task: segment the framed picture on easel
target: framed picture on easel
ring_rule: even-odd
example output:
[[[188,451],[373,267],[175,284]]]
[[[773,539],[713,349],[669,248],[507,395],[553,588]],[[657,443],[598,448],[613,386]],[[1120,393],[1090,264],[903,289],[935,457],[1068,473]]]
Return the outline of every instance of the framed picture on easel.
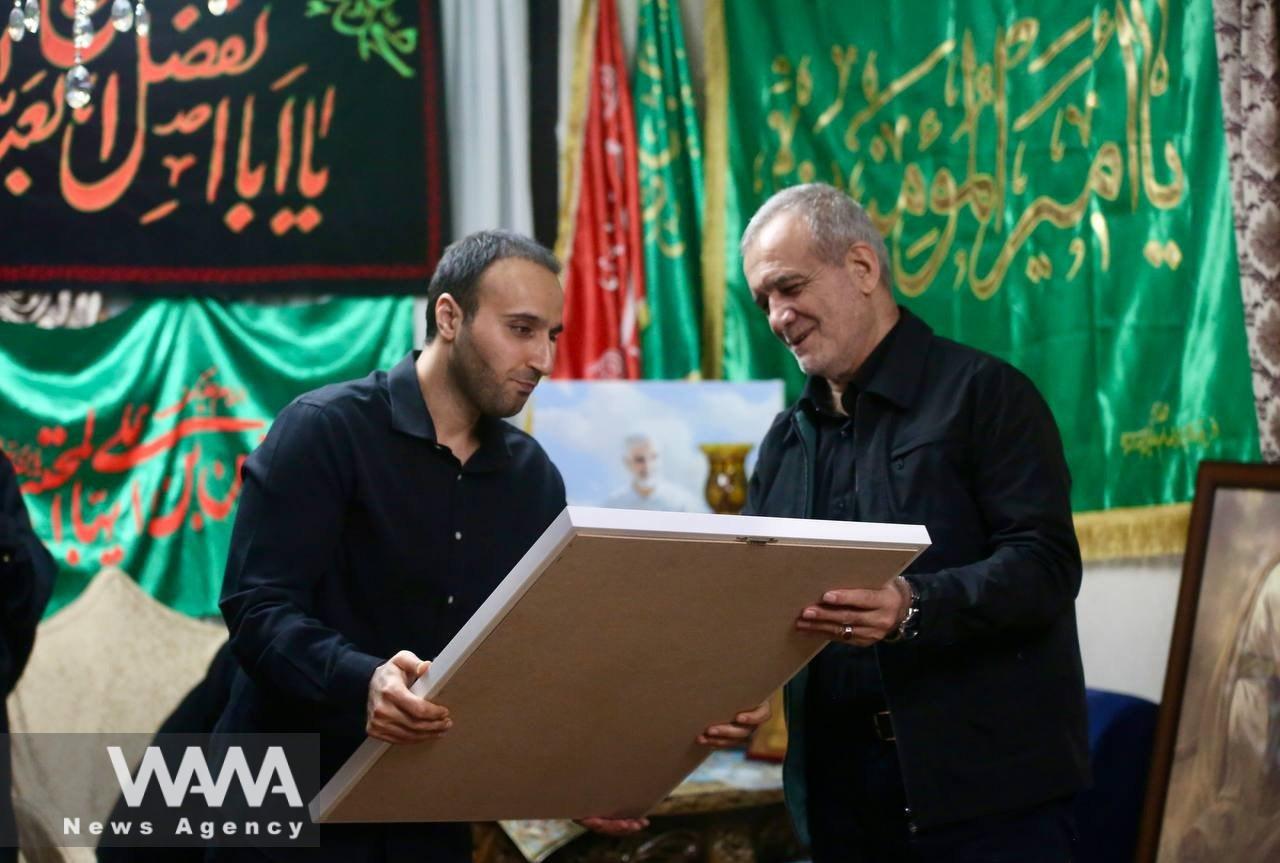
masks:
[[[1138,861],[1280,860],[1280,668],[1280,465],[1204,462],[1199,471],[1164,691],[1157,728],[1137,855]]]

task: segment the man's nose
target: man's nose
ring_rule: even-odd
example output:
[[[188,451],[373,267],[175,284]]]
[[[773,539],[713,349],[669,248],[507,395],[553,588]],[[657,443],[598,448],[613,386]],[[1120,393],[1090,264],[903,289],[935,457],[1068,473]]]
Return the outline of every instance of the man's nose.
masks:
[[[548,338],[541,341],[530,358],[529,365],[542,376],[546,376],[550,374],[553,368],[556,348],[555,342]]]
[[[775,303],[770,306],[769,320],[771,328],[776,332],[782,332],[795,318],[795,311],[789,304],[781,303]]]

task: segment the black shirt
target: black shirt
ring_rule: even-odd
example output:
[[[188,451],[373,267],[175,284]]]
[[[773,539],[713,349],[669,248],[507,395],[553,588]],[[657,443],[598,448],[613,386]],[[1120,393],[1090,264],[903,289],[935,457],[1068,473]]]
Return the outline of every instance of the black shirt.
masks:
[[[323,777],[327,779],[363,739],[368,684],[375,668],[404,648],[427,660],[436,656],[566,505],[562,476],[533,439],[501,419],[481,419],[479,448],[463,466],[437,439],[410,354],[388,372],[377,371],[360,380],[332,385],[299,397],[279,414],[266,439],[245,462],[242,493],[233,532],[221,602],[240,669],[218,731],[321,732]]]
[[[831,641],[811,663],[807,700],[810,781],[826,791],[816,797],[808,815],[816,854],[828,845],[839,847],[850,841],[843,828],[867,806],[856,784],[865,781],[858,760],[867,750],[853,743],[871,737],[871,713],[885,709],[884,689],[875,649]],[[901,318],[858,368],[841,397],[842,414],[833,410],[831,388],[823,377],[810,376],[798,404],[812,422],[816,433],[816,467],[813,486],[812,516],[819,519],[858,520],[856,489],[857,460],[854,439],[859,398],[881,367],[901,324]],[[900,819],[903,806],[887,807],[887,801],[877,800],[877,809],[868,816],[884,820],[890,807]]]
[[[824,378],[813,376],[809,377],[798,404],[810,416],[816,431],[817,453],[812,516],[817,519],[858,520],[855,493],[857,468],[853,435],[856,419],[858,397],[882,365],[901,323],[901,317],[859,367],[840,399],[844,414],[833,411],[831,388]],[[831,643],[823,650],[811,665],[811,687],[808,693],[810,700],[829,705],[848,705],[861,715],[882,708],[883,686],[873,649],[846,644]],[[817,710],[815,716],[834,716],[833,711]]]
[[[51,596],[57,568],[55,561],[34,532],[20,489],[20,481],[8,457],[0,450],[0,592],[0,691],[0,732],[6,732],[8,727],[2,699],[12,692],[24,669],[33,645],[37,625]]]
[[[0,836],[17,836],[10,790],[10,762],[7,713],[3,701],[17,684],[31,652],[38,622],[50,598],[56,574],[56,563],[34,532],[20,490],[19,478],[6,455],[0,451]],[[0,847],[0,860],[16,860],[16,853]]]

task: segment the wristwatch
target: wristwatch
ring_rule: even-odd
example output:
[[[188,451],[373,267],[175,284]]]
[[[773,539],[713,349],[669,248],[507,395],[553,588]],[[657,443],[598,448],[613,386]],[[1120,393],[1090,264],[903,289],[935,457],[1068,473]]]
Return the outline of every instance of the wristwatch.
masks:
[[[918,634],[919,598],[919,593],[912,579],[904,576],[899,576],[907,586],[910,599],[910,603],[905,615],[896,628],[882,639],[885,643],[895,643],[910,640]]]

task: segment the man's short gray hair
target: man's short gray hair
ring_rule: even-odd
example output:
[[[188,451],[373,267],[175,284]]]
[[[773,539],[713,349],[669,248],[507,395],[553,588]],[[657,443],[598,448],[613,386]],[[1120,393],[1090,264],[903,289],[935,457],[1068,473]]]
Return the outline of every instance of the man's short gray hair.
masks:
[[[624,449],[631,449],[643,445],[648,445],[653,448],[653,442],[651,436],[646,433],[630,433],[624,439]]]
[[[834,265],[843,263],[849,247],[856,242],[866,243],[874,250],[880,263],[881,281],[887,286],[891,286],[891,273],[886,245],[881,235],[872,223],[861,205],[839,189],[825,183],[811,183],[789,187],[774,194],[756,211],[742,234],[739,253],[744,257],[763,228],[776,217],[786,212],[795,212],[802,218],[809,230],[813,251],[823,262]]]

